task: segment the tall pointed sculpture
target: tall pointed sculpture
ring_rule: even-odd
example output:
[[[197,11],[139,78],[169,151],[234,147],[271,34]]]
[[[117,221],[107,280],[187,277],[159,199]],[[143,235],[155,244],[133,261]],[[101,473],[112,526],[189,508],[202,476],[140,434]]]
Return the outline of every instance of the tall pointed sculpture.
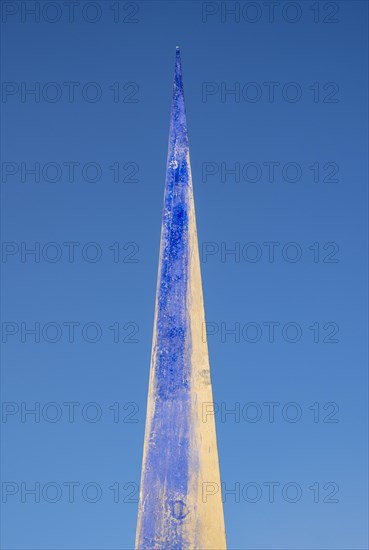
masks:
[[[204,337],[204,311],[188,139],[179,48],[177,46],[163,216],[150,377],[136,542],[136,550],[224,550],[226,543],[214,416],[203,419],[203,406],[213,403],[207,343]]]

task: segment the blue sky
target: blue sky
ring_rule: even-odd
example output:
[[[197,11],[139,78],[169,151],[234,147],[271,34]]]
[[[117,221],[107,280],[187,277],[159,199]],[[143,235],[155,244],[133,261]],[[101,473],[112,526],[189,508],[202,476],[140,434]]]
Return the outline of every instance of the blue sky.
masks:
[[[214,397],[228,545],[231,550],[363,550],[367,548],[367,118],[367,3],[353,0],[346,2],[282,2],[273,9],[261,2],[81,2],[73,8],[67,3],[2,2],[2,264],[4,284],[2,318],[2,547],[6,550],[127,550],[134,546],[148,381],[175,47],[181,48]]]

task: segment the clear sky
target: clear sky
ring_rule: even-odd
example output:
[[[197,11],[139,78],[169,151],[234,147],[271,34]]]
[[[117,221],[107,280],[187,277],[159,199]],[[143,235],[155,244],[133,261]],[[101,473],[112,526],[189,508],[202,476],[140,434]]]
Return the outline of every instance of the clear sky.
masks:
[[[178,43],[181,49],[211,365],[228,545],[230,550],[367,550],[367,225],[367,72],[368,6],[366,2],[230,2],[170,1],[107,2],[2,2],[2,242],[3,298],[2,323],[2,549],[11,550],[129,550],[134,544],[148,382],[175,48]]]

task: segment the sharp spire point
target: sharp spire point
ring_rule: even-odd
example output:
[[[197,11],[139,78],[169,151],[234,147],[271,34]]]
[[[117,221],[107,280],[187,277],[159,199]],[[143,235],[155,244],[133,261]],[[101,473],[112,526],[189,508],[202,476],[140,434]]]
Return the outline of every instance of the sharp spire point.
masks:
[[[136,543],[136,550],[225,550],[226,544],[214,415],[203,421],[203,405],[213,403],[207,342],[203,337],[205,322],[198,246],[185,108],[179,48],[177,47],[174,79],[163,216],[149,388]],[[212,489],[204,501],[204,491],[210,483]]]

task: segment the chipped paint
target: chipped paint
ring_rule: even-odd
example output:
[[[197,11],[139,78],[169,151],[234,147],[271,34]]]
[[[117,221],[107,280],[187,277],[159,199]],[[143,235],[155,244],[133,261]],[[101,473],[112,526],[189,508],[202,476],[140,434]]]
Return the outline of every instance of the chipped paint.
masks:
[[[151,364],[136,543],[136,550],[166,549],[171,550],[224,550],[226,546],[223,509],[220,491],[203,502],[203,482],[213,482],[220,488],[220,480],[215,425],[213,417],[202,423],[202,403],[213,402],[207,344],[202,337],[204,310],[188,141],[180,55],[177,47],[165,190]]]

